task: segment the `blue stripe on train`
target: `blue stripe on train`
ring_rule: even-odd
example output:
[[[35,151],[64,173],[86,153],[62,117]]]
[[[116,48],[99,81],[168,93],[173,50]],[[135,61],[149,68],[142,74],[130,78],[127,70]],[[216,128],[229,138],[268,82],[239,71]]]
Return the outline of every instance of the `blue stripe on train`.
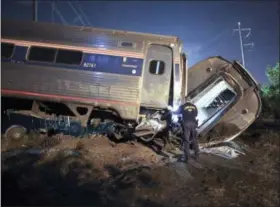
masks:
[[[65,69],[82,70],[98,72],[102,72],[118,74],[136,76],[141,76],[142,73],[143,59],[137,58],[133,58],[127,57],[125,62],[122,56],[116,56],[97,54],[84,53],[83,59],[81,65],[78,66],[74,65],[57,64],[53,63],[35,62],[28,61],[25,59],[27,52],[28,47],[20,46],[16,46],[11,60],[3,59],[2,57],[2,61],[11,61],[16,64],[25,62],[23,63],[30,65],[35,65],[55,67],[60,67]]]

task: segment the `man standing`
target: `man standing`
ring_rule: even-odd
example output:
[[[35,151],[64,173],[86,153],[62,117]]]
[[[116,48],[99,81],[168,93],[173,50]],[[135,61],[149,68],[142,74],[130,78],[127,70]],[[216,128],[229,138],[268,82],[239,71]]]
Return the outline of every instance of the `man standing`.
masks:
[[[184,150],[185,160],[187,163],[189,158],[190,152],[189,154],[190,145],[193,148],[195,157],[193,157],[197,160],[199,156],[199,148],[197,138],[197,131],[196,129],[198,124],[196,119],[198,112],[196,106],[193,104],[188,102],[186,103],[180,107],[178,112],[182,114],[183,136]]]
[[[195,160],[197,160],[199,156],[199,147],[197,139],[197,131],[196,129],[198,125],[196,118],[198,113],[197,109],[195,105],[189,102],[186,102],[186,103],[179,107],[179,109],[175,111],[173,111],[173,114],[178,114],[182,115],[182,124],[183,132],[182,136],[183,142],[184,156],[183,160],[188,163],[190,152],[190,146],[192,146],[193,151],[194,149]],[[167,113],[170,114],[170,113],[171,112]]]

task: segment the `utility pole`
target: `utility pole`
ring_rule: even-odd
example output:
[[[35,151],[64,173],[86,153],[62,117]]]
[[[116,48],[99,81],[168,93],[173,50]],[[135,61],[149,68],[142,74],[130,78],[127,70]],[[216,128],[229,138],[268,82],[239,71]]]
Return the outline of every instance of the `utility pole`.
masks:
[[[37,22],[38,20],[38,4],[37,0],[33,0],[33,21]]]
[[[233,31],[235,32],[237,31],[239,32],[240,44],[241,52],[242,60],[242,64],[244,67],[245,68],[246,68],[245,63],[244,50],[244,46],[249,46],[253,47],[254,45],[254,43],[250,43],[244,44],[243,43],[242,31],[246,31],[248,32],[246,36],[244,37],[247,38],[250,36],[251,32],[251,28],[241,28],[241,24],[242,23],[238,22],[238,29],[234,29]]]

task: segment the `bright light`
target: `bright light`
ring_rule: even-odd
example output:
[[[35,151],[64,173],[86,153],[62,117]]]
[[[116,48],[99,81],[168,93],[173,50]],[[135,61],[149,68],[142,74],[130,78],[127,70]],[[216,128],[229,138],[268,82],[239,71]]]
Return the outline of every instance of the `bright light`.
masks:
[[[168,110],[172,111],[173,109],[173,107],[171,106],[166,107],[168,108]]]
[[[173,110],[174,112],[178,110],[180,106],[176,104],[175,106],[174,104]]]
[[[166,107],[169,108],[167,109],[173,112],[176,112],[179,108],[180,106],[178,104],[174,104],[174,107],[170,106]]]
[[[172,122],[176,123],[180,120],[179,119],[178,115],[174,114],[172,114]]]

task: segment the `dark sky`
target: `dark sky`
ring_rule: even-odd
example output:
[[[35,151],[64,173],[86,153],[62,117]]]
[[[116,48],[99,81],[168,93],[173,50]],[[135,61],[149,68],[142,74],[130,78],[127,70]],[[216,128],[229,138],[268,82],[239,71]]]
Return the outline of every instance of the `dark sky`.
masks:
[[[91,26],[96,27],[108,28],[152,33],[178,36],[184,41],[184,49],[189,55],[189,66],[193,65],[199,61],[210,56],[220,55],[230,60],[241,60],[240,46],[238,33],[234,33],[232,29],[237,28],[237,22],[240,21],[243,28],[252,28],[251,34],[248,38],[244,38],[244,43],[249,43],[254,42],[254,48],[244,47],[246,67],[260,83],[268,82],[264,72],[267,65],[275,65],[279,58],[279,2],[266,0],[267,1],[207,1],[125,1],[121,2],[115,1],[79,1],[79,3],[71,1],[74,7],[78,10],[80,6],[89,19]],[[32,7],[31,3],[22,1],[2,0],[2,18],[6,18],[27,19],[32,20]],[[68,24],[72,24],[81,25],[70,5],[65,1],[58,1],[56,4],[59,10]],[[52,13],[50,1],[40,1],[39,6],[39,21],[52,21]],[[60,16],[55,14],[54,21],[62,24]],[[244,36],[248,33],[244,32]]]

